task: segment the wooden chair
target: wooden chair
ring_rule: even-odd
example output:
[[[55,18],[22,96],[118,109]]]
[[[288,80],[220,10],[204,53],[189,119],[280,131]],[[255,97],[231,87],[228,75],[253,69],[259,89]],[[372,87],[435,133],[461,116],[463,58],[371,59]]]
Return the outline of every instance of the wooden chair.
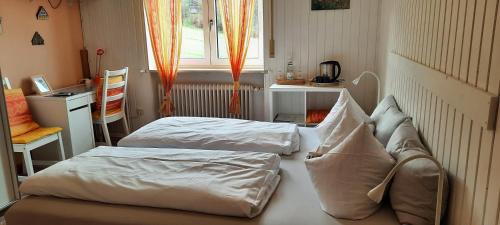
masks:
[[[94,124],[100,125],[106,141],[106,145],[111,146],[112,144],[107,124],[120,120],[122,120],[123,127],[126,135],[129,135],[129,128],[126,116],[125,110],[127,87],[128,73],[128,69],[126,66],[124,69],[113,71],[104,70],[104,76],[101,80],[99,87],[97,87],[97,98],[102,100],[97,103],[97,111],[93,113]]]
[[[33,162],[31,156],[31,151],[53,142],[57,141],[59,150],[57,153],[60,160],[65,160],[64,148],[61,134],[62,128],[56,127],[49,127],[45,128],[41,127],[35,122],[33,120],[24,95],[21,89],[4,90],[6,98],[8,115],[14,152],[22,153],[27,174],[29,176],[34,174]]]

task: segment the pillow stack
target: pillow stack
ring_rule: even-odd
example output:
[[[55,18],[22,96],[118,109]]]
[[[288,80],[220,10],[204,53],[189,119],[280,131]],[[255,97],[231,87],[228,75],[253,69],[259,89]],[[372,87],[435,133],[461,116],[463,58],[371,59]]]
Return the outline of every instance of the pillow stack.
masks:
[[[405,164],[396,172],[389,190],[389,194],[391,205],[395,212],[398,219],[401,224],[421,225],[429,225],[434,224],[437,190],[439,174],[439,170],[432,161],[425,159],[416,159]],[[380,142],[386,147],[386,151],[398,162],[412,156],[422,154],[431,155],[420,139],[418,132],[413,125],[411,119],[400,111],[393,96],[386,97],[377,107],[371,116],[375,123],[375,135]],[[447,178],[445,177],[445,184],[443,190],[443,213],[445,209],[447,197]]]
[[[414,127],[410,118],[400,111],[393,96],[387,96],[377,107],[369,118],[350,95],[346,89],[341,94],[337,103],[332,109],[323,122],[317,128],[323,144],[313,153],[305,161],[312,182],[320,199],[321,207],[325,212],[337,218],[352,219],[362,219],[368,217],[378,209],[379,205],[368,198],[367,193],[376,186],[381,183],[395,164],[409,157],[420,154],[431,155],[419,138],[418,132]],[[434,223],[436,199],[439,171],[433,162],[427,159],[416,159],[405,164],[396,172],[389,191],[390,201],[398,219],[401,224],[422,225],[429,225]],[[443,191],[443,213],[447,195],[447,180],[445,176],[445,185]],[[371,120],[375,125],[374,129]]]

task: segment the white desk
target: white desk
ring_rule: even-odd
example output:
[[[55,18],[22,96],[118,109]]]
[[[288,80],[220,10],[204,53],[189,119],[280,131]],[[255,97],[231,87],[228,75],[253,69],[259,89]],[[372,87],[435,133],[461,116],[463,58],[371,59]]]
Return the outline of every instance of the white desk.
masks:
[[[92,89],[87,89],[82,85],[56,90],[53,93],[62,92],[72,92],[76,94],[68,97],[40,96],[27,96],[27,101],[34,120],[44,127],[48,127],[55,126],[63,128],[62,133],[66,158],[70,158],[74,156],[85,152],[95,147],[92,118],[91,105],[95,100],[95,91]]]
[[[286,85],[272,84],[269,89],[269,114],[270,122],[275,122],[278,116],[284,119],[288,122],[292,122],[304,126],[313,126],[317,124],[306,124],[307,113],[308,109],[331,109],[336,102],[340,93],[345,88],[341,85],[333,87],[319,87],[307,85]]]

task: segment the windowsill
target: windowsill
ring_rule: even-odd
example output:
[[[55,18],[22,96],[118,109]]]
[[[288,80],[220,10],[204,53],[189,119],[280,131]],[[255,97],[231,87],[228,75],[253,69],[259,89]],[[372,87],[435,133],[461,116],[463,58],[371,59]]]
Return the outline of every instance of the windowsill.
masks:
[[[231,69],[227,68],[180,68],[179,71],[180,73],[185,72],[216,72],[231,73]],[[249,68],[248,69],[244,69],[243,68],[242,73],[265,73],[265,72],[264,68]]]
[[[226,73],[231,74],[231,69],[227,68],[198,68],[194,67],[190,68],[188,67],[182,68],[181,66],[178,71],[179,74],[188,73],[200,73],[204,72],[221,73]],[[250,68],[246,68],[242,70],[242,74],[265,74],[266,70],[262,67],[252,67]],[[153,73],[157,73],[157,70],[148,70]]]

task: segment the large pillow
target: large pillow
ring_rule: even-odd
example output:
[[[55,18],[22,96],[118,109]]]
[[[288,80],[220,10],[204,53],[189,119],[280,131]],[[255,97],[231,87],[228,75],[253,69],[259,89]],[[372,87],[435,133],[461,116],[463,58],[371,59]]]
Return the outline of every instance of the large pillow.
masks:
[[[395,175],[389,192],[391,204],[401,225],[402,224],[421,225],[430,225],[434,224],[437,188],[438,183],[439,171],[433,162],[427,159],[415,159],[402,166]],[[422,154],[428,154],[426,150],[414,148],[405,148],[400,151],[397,160],[398,162],[410,156]],[[446,205],[448,194],[448,184],[445,172],[443,195],[442,213],[446,212]]]
[[[374,137],[369,124],[363,123],[356,128],[344,141],[325,154],[305,160],[309,175],[319,197],[322,210],[331,215],[337,218],[352,219],[363,219],[373,214],[380,206],[376,203],[367,197],[367,193],[381,182],[392,168],[394,164],[394,159],[386,152],[384,148]]]
[[[323,154],[329,151],[342,142],[345,138],[351,134],[353,130],[363,123],[371,123],[370,118],[364,114],[357,113],[357,109],[351,104],[345,104],[339,111],[336,118],[333,119],[337,125],[323,143],[318,147],[317,152],[319,154]],[[373,130],[373,125],[370,125]]]
[[[385,146],[386,146],[389,140],[396,129],[404,120],[408,118],[405,114],[400,111],[395,107],[389,107],[389,108],[385,113],[381,115],[378,120],[375,121],[375,137]]]
[[[376,121],[391,107],[399,108],[398,107],[396,101],[393,95],[388,95],[390,96],[386,96],[377,106],[370,116],[372,120]]]
[[[388,142],[386,147],[386,151],[392,156],[397,159],[399,154],[402,149],[407,148],[413,148],[421,150],[426,153],[428,152],[423,144],[420,139],[418,132],[414,126],[413,126],[411,118],[407,118],[399,125],[393,133]]]
[[[348,106],[352,108],[352,112],[360,117],[365,118],[362,120],[366,121],[370,120],[370,118],[357,103],[352,97],[347,89],[343,89],[341,92],[339,97],[335,105],[334,105],[329,113],[321,123],[316,126],[316,130],[321,141],[323,142],[331,133],[341,120],[340,114],[342,114],[342,109]]]

